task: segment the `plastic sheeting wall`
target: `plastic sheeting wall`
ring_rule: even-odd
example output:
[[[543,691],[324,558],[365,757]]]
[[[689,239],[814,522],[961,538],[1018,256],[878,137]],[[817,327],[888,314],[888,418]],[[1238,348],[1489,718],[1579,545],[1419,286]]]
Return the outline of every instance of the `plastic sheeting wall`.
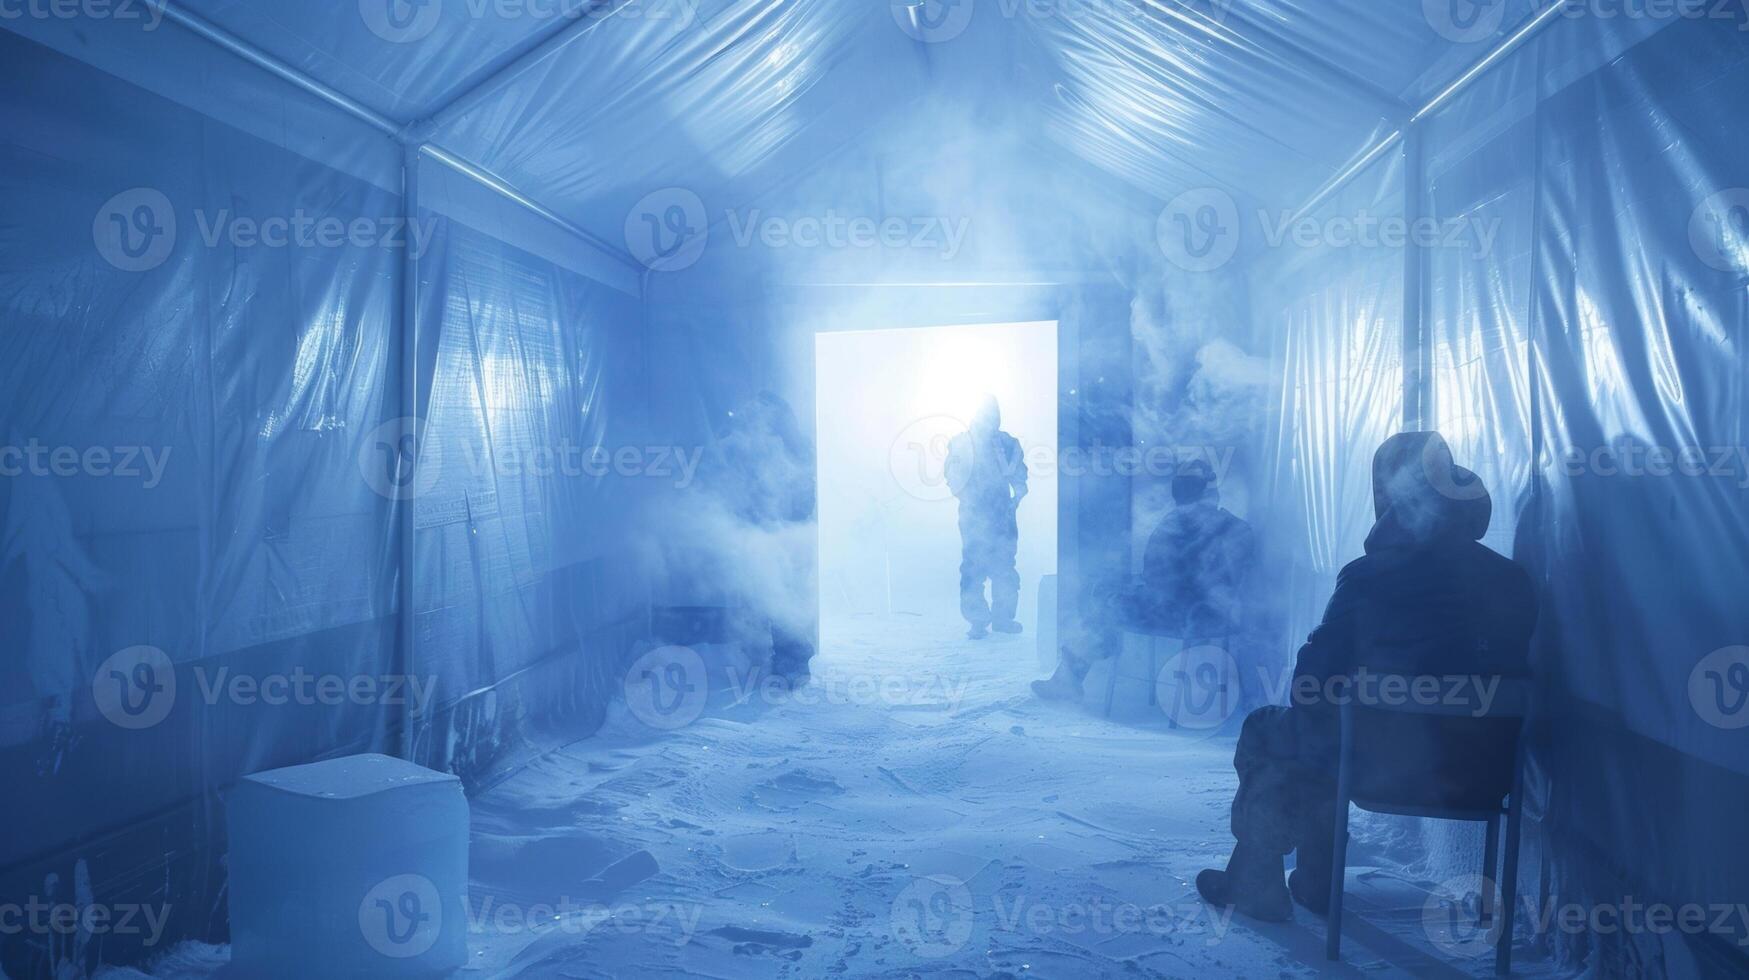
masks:
[[[416,705],[415,757],[478,779],[536,715],[600,713],[644,603],[613,514],[630,512],[637,485],[596,469],[573,475],[590,448],[628,440],[641,423],[641,311],[622,274],[605,286],[577,243],[443,167],[423,165],[424,206],[411,226],[401,219],[400,148],[278,82],[225,64],[235,84],[208,97],[188,78],[213,66],[197,47],[186,61],[140,61],[136,85],[13,33],[0,30],[4,131],[0,136],[0,405],[9,478],[0,481],[0,621],[0,780],[7,786],[0,889],[10,900],[149,902],[175,910],[167,937],[224,937],[222,788],[244,773],[341,753],[398,749],[400,720]],[[426,441],[433,449],[412,489],[395,485],[402,384],[403,239],[418,253],[420,339],[433,350]],[[4,971],[26,976],[130,959],[130,950],[70,936],[65,942],[7,943]],[[410,499],[416,527],[414,663],[400,663],[397,519]],[[339,219],[349,230],[334,239],[277,240],[274,221]],[[367,681],[363,695],[319,693],[318,678]],[[570,447],[574,461],[543,469],[541,450]],[[84,52],[100,61],[106,35],[98,24]]]
[[[630,573],[638,473],[611,461],[620,449],[637,448],[645,401],[637,300],[452,219],[436,219],[431,248],[420,260],[421,334],[436,339],[436,359],[415,487],[415,594],[414,675],[433,683],[432,712],[414,731],[413,758],[473,781],[495,761],[530,713],[581,708],[598,716],[614,688],[613,671],[642,628],[646,595]]]
[[[1280,249],[1250,259],[1252,325],[1235,313],[1239,262],[1211,281],[1163,270],[1153,222],[1161,203],[1192,186],[1225,188],[1243,213],[1294,206],[1361,144],[1442,87],[1537,5],[1510,0],[1494,32],[1456,41],[1427,20],[1438,4],[1303,0],[1089,6],[1081,17],[997,20],[987,4],[959,39],[907,37],[885,5],[681,3],[687,18],[469,18],[445,7],[422,40],[313,7],[200,0],[189,6],[395,121],[418,121],[603,239],[618,241],[635,202],[671,183],[698,195],[717,237],[686,274],[653,276],[646,308],[626,267],[430,161],[420,169],[419,321],[431,480],[410,509],[373,488],[368,462],[394,458],[404,390],[400,252],[379,246],[295,250],[199,241],[203,218],[284,216],[300,207],[377,224],[401,211],[401,150],[382,134],[180,29],[145,33],[113,21],[10,20],[0,38],[6,214],[0,234],[5,439],[73,448],[131,442],[169,451],[161,482],[83,477],[7,481],[0,589],[9,631],[0,732],[3,775],[46,804],[22,816],[0,859],[4,890],[170,901],[185,933],[221,934],[214,789],[248,769],[398,742],[398,711],[349,706],[273,713],[184,700],[143,734],[100,723],[89,675],[126,644],[161,647],[190,691],[193,670],[398,670],[397,520],[411,511],[416,547],[413,672],[436,685],[412,739],[418,758],[480,779],[527,718],[572,707],[587,717],[644,601],[620,532],[662,486],[611,479],[561,480],[530,469],[539,449],[633,444],[708,446],[727,411],[767,386],[809,405],[805,364],[816,329],[1034,318],[1061,319],[1063,445],[1088,450],[1158,436],[1141,402],[1182,387],[1176,337],[1262,337],[1281,385],[1273,475],[1252,511],[1287,578],[1286,636],[1300,638],[1367,530],[1367,458],[1406,417],[1443,427],[1498,499],[1492,544],[1534,565],[1546,590],[1541,659],[1557,711],[1539,748],[1537,806],[1564,893],[1714,901],[1749,879],[1727,830],[1745,801],[1741,744],[1688,709],[1697,659],[1749,635],[1733,594],[1743,559],[1742,490],[1727,478],[1626,479],[1589,461],[1603,445],[1742,446],[1744,239],[1741,18],[1566,17],[1416,129],[1417,166],[1388,156],[1315,210],[1314,218],[1405,215],[1405,187],[1422,211],[1472,232],[1416,258],[1422,299],[1405,312],[1402,248]],[[731,248],[726,209],[796,218],[853,205],[870,215],[972,219],[965,252],[837,255]],[[1114,478],[1063,486],[1064,596],[1129,567],[1134,488]],[[150,269],[95,250],[93,234],[152,231],[152,201],[110,198],[142,185],[163,193],[182,223],[174,248]],[[528,73],[475,90],[498,68],[533,50]],[[98,949],[41,952],[89,964]],[[1670,950],[1619,950],[1646,963]]]
[[[1534,859],[1525,870],[1529,896],[1590,907],[1634,901],[1719,907],[1740,901],[1749,870],[1738,837],[1749,788],[1728,663],[1749,632],[1740,592],[1749,553],[1745,467],[1745,345],[1749,340],[1749,184],[1738,94],[1749,80],[1749,37],[1740,10],[1719,18],[1571,19],[1555,25],[1417,128],[1423,164],[1421,211],[1452,237],[1421,251],[1429,420],[1492,488],[1496,507],[1488,544],[1534,568],[1544,599],[1535,666],[1547,700],[1533,759],[1533,845],[1545,849],[1542,881]],[[1369,518],[1364,491],[1371,448],[1417,410],[1404,402],[1402,364],[1415,350],[1414,332],[1405,340],[1402,248],[1268,254],[1252,266],[1260,325],[1277,324],[1285,371],[1277,475],[1283,509],[1305,527],[1294,561],[1316,580],[1356,555]],[[1555,930],[1550,939],[1565,957],[1624,975],[1738,975],[1746,963],[1736,924],[1684,940],[1671,934]],[[1354,179],[1320,214],[1403,215],[1403,151]],[[1470,872],[1469,856],[1443,866],[1451,876]],[[1292,592],[1303,599],[1329,593],[1311,583]],[[1316,606],[1304,605],[1299,626],[1316,620]]]

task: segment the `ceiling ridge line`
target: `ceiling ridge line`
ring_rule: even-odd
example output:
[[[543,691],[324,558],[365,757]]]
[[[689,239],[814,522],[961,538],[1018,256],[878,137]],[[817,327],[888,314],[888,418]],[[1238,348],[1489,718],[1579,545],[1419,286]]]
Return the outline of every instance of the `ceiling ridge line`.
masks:
[[[644,266],[627,253],[607,243],[588,230],[552,210],[489,169],[439,145],[429,137],[429,129],[421,119],[403,124],[280,60],[242,38],[174,4],[165,3],[164,16],[186,30],[379,131],[399,145],[422,150],[426,155],[556,226],[633,271],[641,272]]]

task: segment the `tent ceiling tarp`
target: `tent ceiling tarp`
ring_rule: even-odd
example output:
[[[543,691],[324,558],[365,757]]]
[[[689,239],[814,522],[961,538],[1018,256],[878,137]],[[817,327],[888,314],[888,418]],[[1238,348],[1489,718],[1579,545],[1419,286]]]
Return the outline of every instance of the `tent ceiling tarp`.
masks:
[[[1212,185],[1277,208],[1293,206],[1534,13],[1530,0],[1491,6],[1479,21],[1436,15],[1420,0],[1009,0],[951,5],[852,4],[829,0],[626,0],[469,0],[453,3],[347,5],[344,17],[321,5],[189,0],[180,7],[398,125],[430,124],[430,138],[607,242],[621,241],[623,215],[643,194],[677,184],[724,205],[743,206],[857,139],[921,95],[974,102],[996,95],[1037,134],[1158,200]]]

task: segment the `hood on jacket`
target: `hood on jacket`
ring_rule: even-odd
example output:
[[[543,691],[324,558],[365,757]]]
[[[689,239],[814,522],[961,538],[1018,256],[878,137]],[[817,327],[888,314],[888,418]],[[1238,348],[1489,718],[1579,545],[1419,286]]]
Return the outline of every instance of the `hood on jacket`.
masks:
[[[1373,491],[1376,523],[1365,543],[1368,554],[1384,548],[1424,546],[1451,534],[1470,540],[1480,540],[1491,521],[1492,501],[1477,474],[1456,465],[1447,442],[1436,432],[1404,432],[1388,438],[1375,454],[1373,465]]]

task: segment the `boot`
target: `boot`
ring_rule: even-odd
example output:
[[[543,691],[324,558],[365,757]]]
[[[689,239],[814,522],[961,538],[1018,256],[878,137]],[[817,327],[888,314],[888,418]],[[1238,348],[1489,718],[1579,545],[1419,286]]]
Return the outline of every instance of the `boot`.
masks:
[[[1032,682],[1031,688],[1037,697],[1048,701],[1080,701],[1083,695],[1081,679],[1065,665],[1060,663],[1051,678]]]
[[[1320,916],[1327,914],[1331,877],[1334,872],[1333,838],[1335,822],[1334,787],[1315,782],[1308,792],[1309,799],[1304,805],[1295,834],[1296,850],[1296,866],[1289,878],[1289,890],[1294,900],[1303,907]]]
[[[1270,854],[1241,842],[1236,845],[1225,872],[1211,869],[1200,872],[1196,881],[1197,887],[1204,900],[1217,907],[1231,907],[1250,918],[1270,922],[1283,922],[1292,919],[1291,900],[1284,878],[1284,860],[1281,854]]]
[[[1304,908],[1318,916],[1327,916],[1329,907],[1329,881],[1327,875],[1321,879],[1303,869],[1297,867],[1288,875],[1288,888],[1293,900]]]
[[[1023,631],[1023,627],[1019,622],[1012,620],[995,622],[991,627],[997,632],[1007,634],[1018,634]]]

